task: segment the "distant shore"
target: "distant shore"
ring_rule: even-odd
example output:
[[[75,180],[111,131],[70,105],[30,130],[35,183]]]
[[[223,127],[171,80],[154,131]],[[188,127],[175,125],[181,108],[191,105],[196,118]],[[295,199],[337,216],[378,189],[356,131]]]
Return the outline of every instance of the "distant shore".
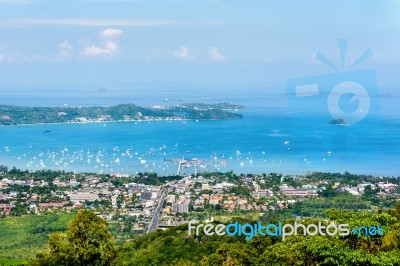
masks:
[[[243,106],[226,103],[213,104],[195,103],[182,104],[171,106],[164,106],[142,107],[132,104],[123,104],[107,107],[24,107],[18,106],[0,105],[0,125],[4,126],[27,125],[56,124],[89,123],[126,122],[159,121],[194,120],[218,120],[242,118],[241,114],[236,113],[239,109],[243,109]]]
[[[1,125],[0,123],[0,127],[7,127],[24,126],[28,126],[47,125],[61,125],[76,124],[80,124],[111,123],[119,123],[140,122],[138,123],[147,122],[160,122],[160,121],[164,122],[169,121],[167,122],[184,121],[215,121],[226,120],[224,119],[193,119],[181,118],[177,118],[175,119],[161,119],[131,120],[121,120],[99,121],[91,121],[79,122],[75,121],[67,122],[61,122],[43,123],[21,124],[5,125]],[[233,119],[240,119],[238,118],[230,118]]]

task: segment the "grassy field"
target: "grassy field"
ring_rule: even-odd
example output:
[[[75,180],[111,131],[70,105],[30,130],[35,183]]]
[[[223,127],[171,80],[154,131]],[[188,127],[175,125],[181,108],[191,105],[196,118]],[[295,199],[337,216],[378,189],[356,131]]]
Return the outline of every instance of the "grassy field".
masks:
[[[14,217],[0,218],[0,265],[20,265],[25,263],[32,258],[33,258],[37,252],[44,251],[48,239],[48,235],[56,231],[62,231],[66,230],[68,222],[72,219],[74,213],[64,213],[60,214],[50,214],[37,216],[35,215],[28,215],[21,217]]]
[[[260,215],[260,213],[258,212],[248,212],[246,213],[228,214],[220,215],[216,215],[214,216],[214,220],[215,220],[225,223],[229,222],[232,218],[241,218],[249,220],[256,221],[259,219]]]
[[[3,266],[21,266],[28,265],[29,261],[30,260],[16,259],[6,259],[0,258],[0,265]]]

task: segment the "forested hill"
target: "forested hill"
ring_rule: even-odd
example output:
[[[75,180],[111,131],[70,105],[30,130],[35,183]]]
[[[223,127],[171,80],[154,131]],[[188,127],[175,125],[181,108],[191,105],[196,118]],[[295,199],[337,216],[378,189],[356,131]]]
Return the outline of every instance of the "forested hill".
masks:
[[[378,225],[384,228],[384,236],[375,235],[355,234],[351,234],[347,236],[326,236],[317,235],[313,236],[293,235],[284,240],[278,236],[265,236],[257,235],[247,242],[244,235],[238,236],[220,236],[216,235],[208,236],[203,233],[198,236],[188,236],[188,228],[186,224],[171,228],[166,231],[158,230],[124,245],[119,254],[119,259],[122,265],[196,266],[237,265],[260,266],[279,265],[283,266],[296,265],[334,265],[373,266],[400,265],[400,235],[399,231],[400,225],[400,203],[395,208],[384,212],[370,212],[344,211],[333,209],[326,211],[329,221],[316,218],[308,218],[301,222],[306,225],[322,223],[327,225],[332,222],[339,224],[347,224],[351,227],[363,225]],[[236,219],[230,222],[237,221],[242,224],[253,224],[257,221],[251,221]],[[295,222],[292,218],[288,220],[281,220],[282,224]],[[271,222],[278,224],[277,220]]]
[[[235,112],[244,106],[226,103],[213,104],[193,103],[188,104],[183,104],[168,106],[141,107],[134,104],[123,104],[107,107],[25,107],[5,105],[0,105],[0,125],[13,125],[26,124],[49,123],[95,122],[110,121],[155,120],[153,119],[163,120],[172,119],[226,119],[241,118],[242,116]]]

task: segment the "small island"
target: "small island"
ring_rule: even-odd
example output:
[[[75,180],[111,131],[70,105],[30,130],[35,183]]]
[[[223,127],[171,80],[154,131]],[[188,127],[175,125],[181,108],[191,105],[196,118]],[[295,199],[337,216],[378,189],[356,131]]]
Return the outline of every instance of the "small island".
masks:
[[[336,119],[334,119],[329,122],[329,124],[334,125],[347,125],[347,123],[344,119],[340,118]]]
[[[235,111],[245,108],[241,105],[226,103],[211,104],[197,103],[180,104],[169,106],[164,106],[142,107],[129,103],[106,107],[92,106],[94,107],[26,107],[6,105],[0,105],[0,125],[46,124],[51,123],[73,123],[96,122],[123,121],[160,120],[182,120],[186,119],[207,120],[236,119],[243,116]]]

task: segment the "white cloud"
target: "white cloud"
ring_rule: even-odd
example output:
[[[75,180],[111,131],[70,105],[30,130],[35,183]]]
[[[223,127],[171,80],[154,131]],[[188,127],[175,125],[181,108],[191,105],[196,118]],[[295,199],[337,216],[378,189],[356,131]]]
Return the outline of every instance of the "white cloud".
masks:
[[[72,46],[66,41],[65,41],[59,45],[59,50],[58,59],[62,61],[71,58],[72,54]]]
[[[0,54],[0,63],[3,62],[11,63],[16,62],[25,62],[29,63],[36,62],[43,62],[47,59],[40,54],[26,55],[13,52],[10,52],[5,54]]]
[[[120,52],[119,49],[117,40],[123,33],[123,31],[118,29],[113,29],[109,28],[111,29],[106,29],[100,32],[100,39],[101,37],[100,45],[89,44],[85,45],[83,52],[84,55],[92,57],[97,56],[108,56],[110,57]]]
[[[105,48],[106,52],[112,54],[118,52],[118,47],[116,43],[117,42],[109,41],[105,44]]]
[[[102,47],[94,45],[87,46],[84,50],[84,55],[89,56],[99,56],[104,55],[111,56],[118,52],[118,47],[116,43],[112,41],[109,41]]]
[[[225,62],[226,61],[226,57],[220,53],[219,48],[217,47],[211,47],[209,50],[209,55],[210,57],[213,61],[221,63],[221,62]]]
[[[101,37],[106,38],[116,38],[122,35],[123,33],[123,31],[118,29],[114,29],[110,28],[110,29],[103,30],[101,33]]]
[[[97,46],[93,45],[89,46],[87,46],[84,51],[84,55],[89,56],[94,56],[101,55],[103,53],[103,49]]]
[[[43,55],[38,54],[34,54],[36,55],[28,56],[24,56],[23,60],[25,60],[27,62],[35,62],[37,61],[42,62],[46,60],[47,59],[42,56]]]
[[[187,60],[194,59],[197,58],[193,55],[191,55],[189,50],[186,46],[182,46],[176,51],[175,52],[175,57],[182,60]]]
[[[0,63],[5,62],[13,62],[19,60],[24,60],[25,58],[19,54],[12,52],[8,52],[4,53],[0,53]]]
[[[72,47],[66,40],[58,45],[58,51],[56,54],[48,55],[43,55],[39,53],[31,54],[23,54],[16,52],[12,51],[4,52],[0,52],[0,63],[5,62],[9,63],[16,62],[22,62],[31,63],[35,62],[52,63],[60,62],[68,60],[72,57]]]

